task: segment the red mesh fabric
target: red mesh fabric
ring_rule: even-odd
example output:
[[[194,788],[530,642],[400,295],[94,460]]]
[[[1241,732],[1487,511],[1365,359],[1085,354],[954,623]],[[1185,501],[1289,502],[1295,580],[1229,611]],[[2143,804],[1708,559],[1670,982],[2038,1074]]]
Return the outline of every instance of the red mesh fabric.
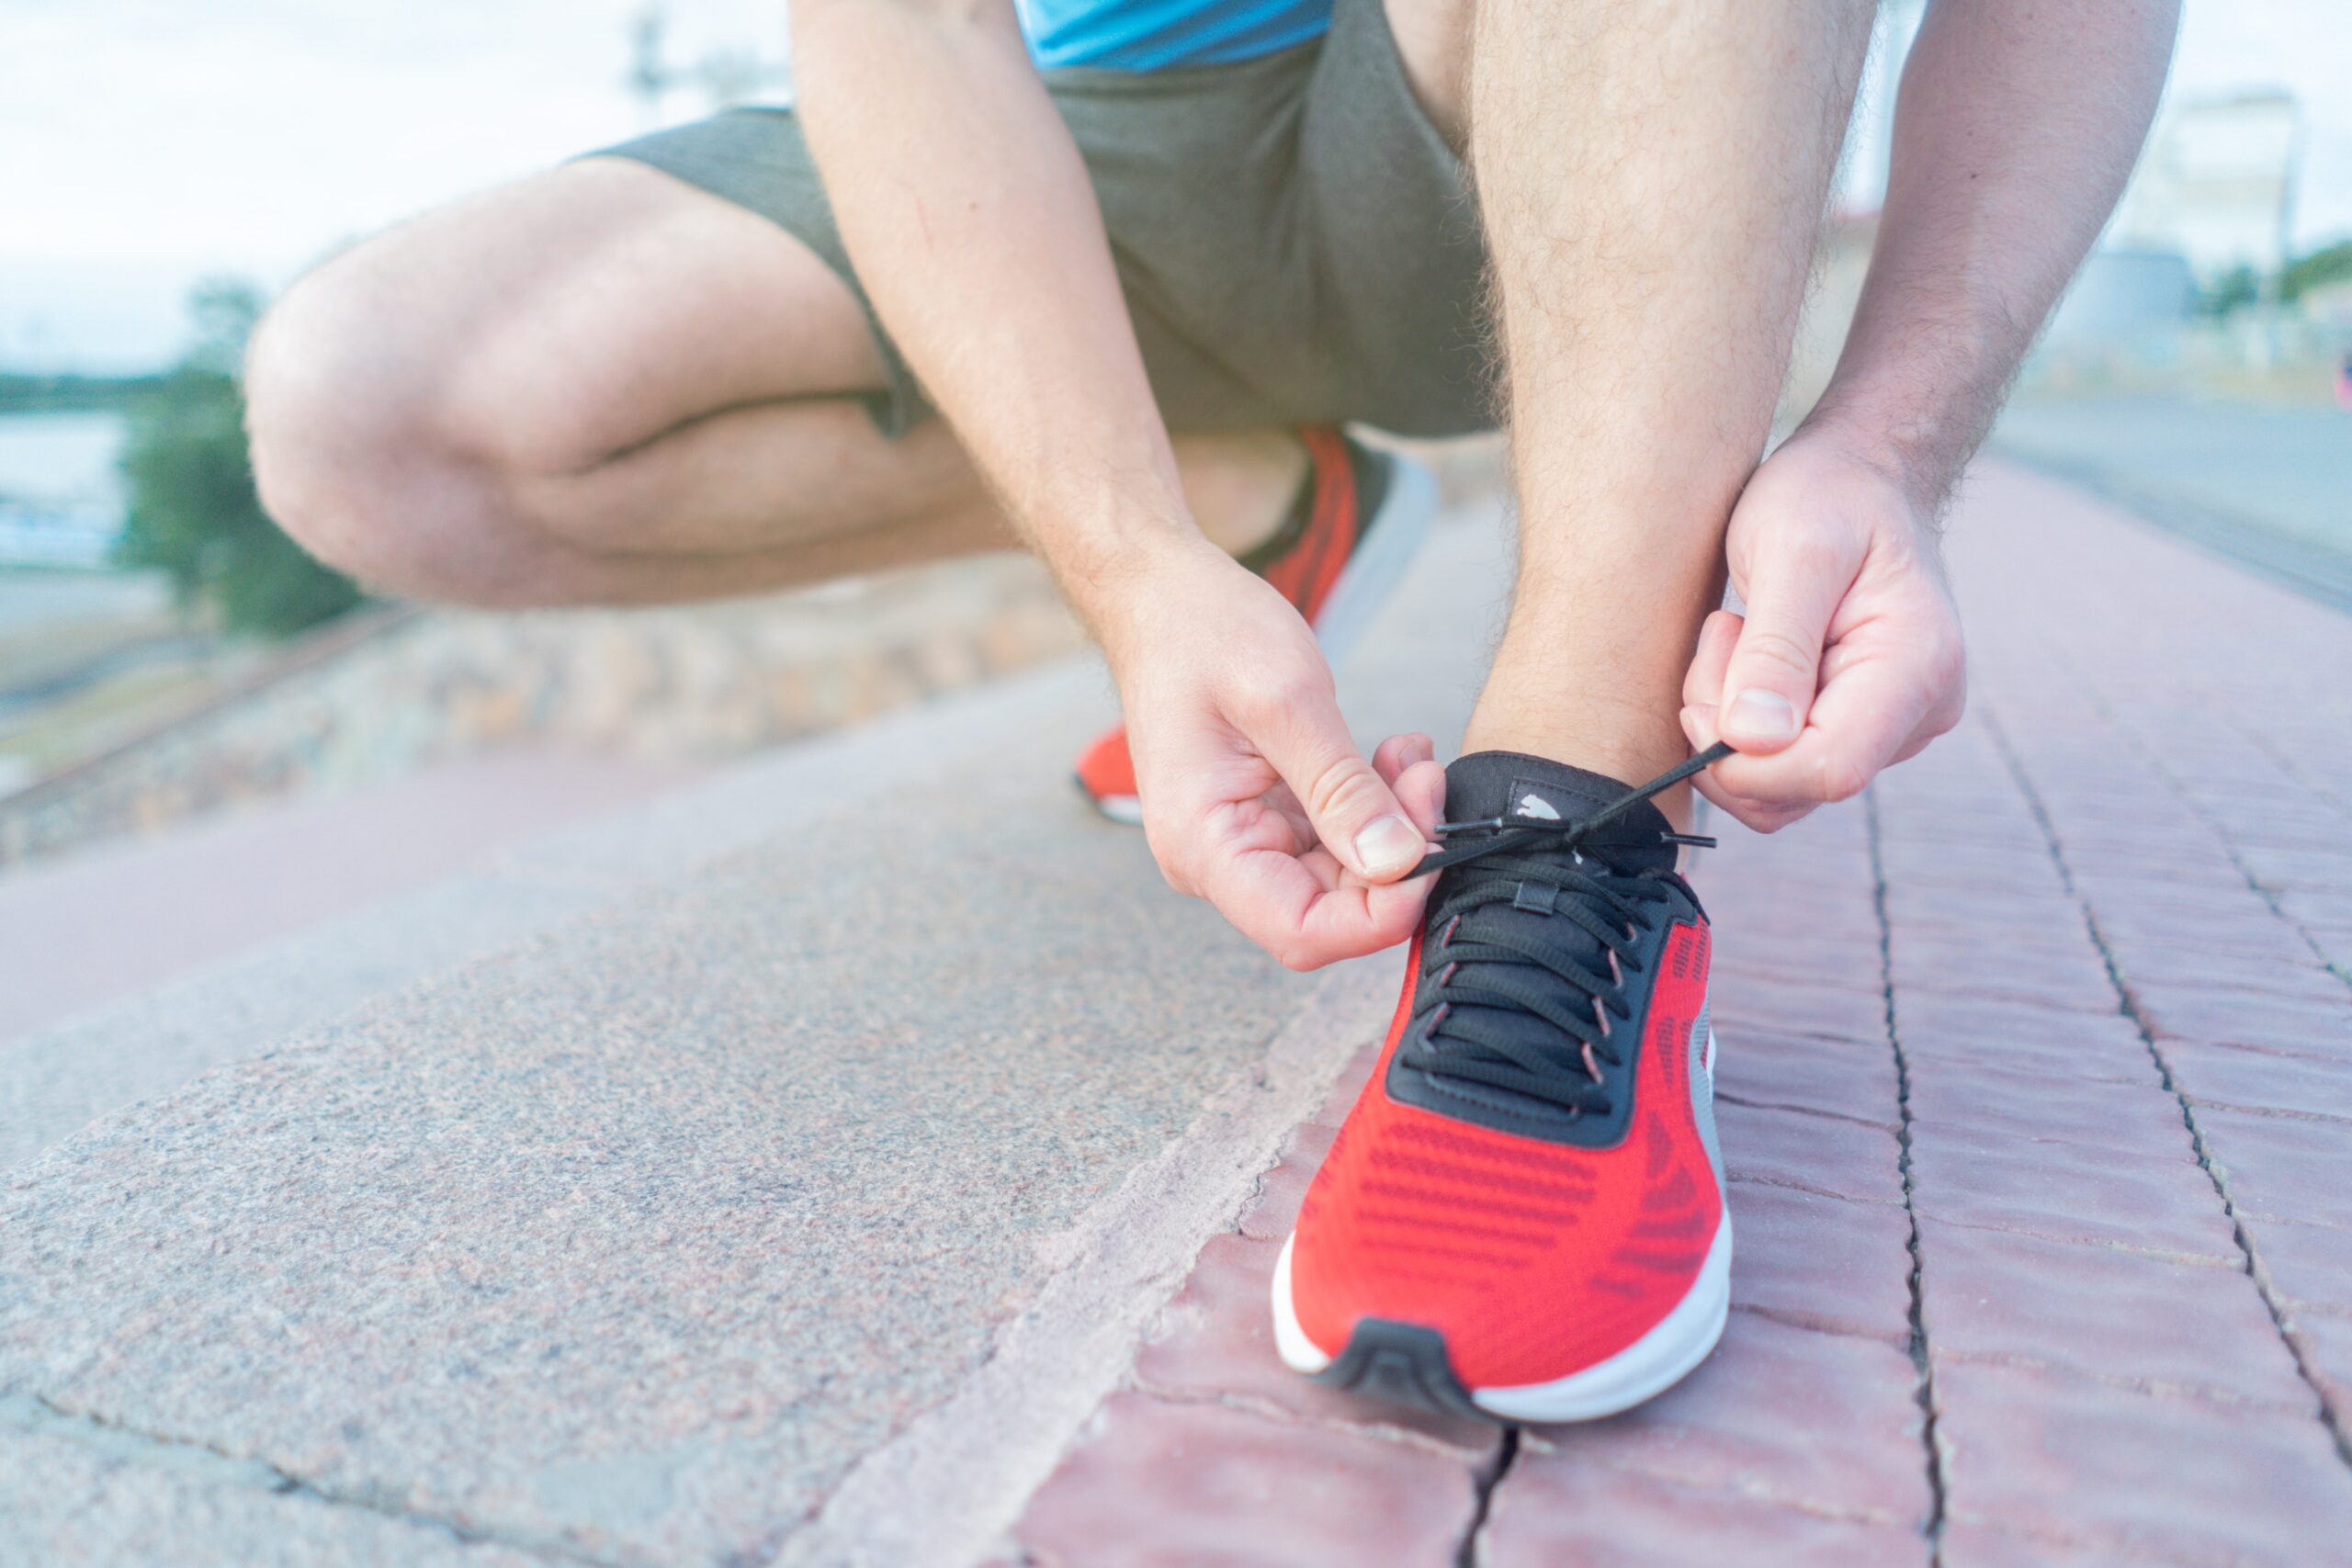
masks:
[[[1309,517],[1295,544],[1263,572],[1267,581],[1284,594],[1311,625],[1317,619],[1354,548],[1360,527],[1354,474],[1343,436],[1329,427],[1305,427],[1297,433],[1309,456],[1313,485]]]
[[[1709,935],[1702,923],[1673,927],[1657,970],[1635,1072],[1634,1112],[1623,1141],[1611,1149],[1580,1149],[1490,1130],[1391,1100],[1384,1083],[1407,1018],[1419,969],[1419,940],[1408,954],[1406,987],[1378,1065],[1309,1189],[1296,1227],[1291,1278],[1296,1314],[1308,1337],[1337,1356],[1363,1315],[1428,1325],[1444,1334],[1457,1375],[1474,1390],[1548,1382],[1579,1371],[1634,1344],[1690,1292],[1721,1221],[1722,1198],[1698,1131],[1689,1068],[1688,1037],[1705,1000]]]
[[[1106,731],[1087,748],[1078,761],[1075,772],[1087,791],[1099,799],[1107,796],[1135,796],[1137,791],[1133,764],[1123,725]]]

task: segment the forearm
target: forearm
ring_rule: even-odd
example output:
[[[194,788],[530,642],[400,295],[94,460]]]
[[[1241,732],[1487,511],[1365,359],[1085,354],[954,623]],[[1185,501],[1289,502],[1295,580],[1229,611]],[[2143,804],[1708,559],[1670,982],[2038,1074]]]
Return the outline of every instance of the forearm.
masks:
[[[2136,157],[2165,77],[2178,15],[2178,0],[1933,0],[1905,69],[1895,122],[1892,165],[1876,250],[1838,368],[1807,425],[1838,434],[1904,484],[1924,513],[1935,514],[1984,436],[2026,350],[2113,207]]]
[[[1159,547],[1198,543],[1121,293],[1087,171],[1025,51],[1009,0],[794,0],[793,19],[800,116],[858,276],[896,343],[1010,514],[1055,569],[1081,614],[1099,619],[1107,600]]]

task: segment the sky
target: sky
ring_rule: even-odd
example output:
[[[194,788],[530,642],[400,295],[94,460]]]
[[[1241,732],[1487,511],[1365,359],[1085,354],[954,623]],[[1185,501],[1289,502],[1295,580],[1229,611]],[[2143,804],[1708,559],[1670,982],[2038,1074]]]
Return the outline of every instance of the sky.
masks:
[[[183,336],[186,289],[207,274],[238,274],[277,288],[325,252],[430,206],[631,134],[647,122],[626,85],[630,23],[642,0],[0,0],[0,367],[141,370],[165,360]],[[2307,130],[2294,226],[2298,250],[2352,235],[2352,6],[2340,0],[2189,0],[2171,92],[2196,96],[2283,85],[2303,100]],[[681,62],[727,46],[780,60],[786,48],[782,0],[671,0],[671,56]],[[689,118],[698,107],[691,94],[674,93],[665,118]]]

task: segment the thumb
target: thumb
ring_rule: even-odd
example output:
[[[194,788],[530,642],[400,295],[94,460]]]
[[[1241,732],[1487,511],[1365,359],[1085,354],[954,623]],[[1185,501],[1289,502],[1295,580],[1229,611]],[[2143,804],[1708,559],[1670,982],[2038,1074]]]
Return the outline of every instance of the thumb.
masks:
[[[1722,738],[1742,752],[1775,753],[1794,741],[1803,728],[1818,685],[1818,668],[1831,619],[1852,579],[1846,563],[1783,554],[1765,558],[1749,575],[1745,617],[1724,672],[1718,718]]]
[[[1261,752],[1300,802],[1324,847],[1346,868],[1372,883],[1393,883],[1412,869],[1427,851],[1425,838],[1349,733],[1333,697],[1326,693],[1291,705],[1263,737],[1252,737]]]

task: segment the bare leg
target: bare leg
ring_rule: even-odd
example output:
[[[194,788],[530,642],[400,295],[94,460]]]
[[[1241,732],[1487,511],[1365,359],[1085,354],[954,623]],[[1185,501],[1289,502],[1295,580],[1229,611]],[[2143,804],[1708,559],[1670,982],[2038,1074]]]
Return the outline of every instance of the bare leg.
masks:
[[[1516,604],[1464,746],[1532,752],[1637,783],[1686,756],[1678,694],[1702,621],[1722,595],[1724,533],[1734,501],[1760,457],[1789,353],[1816,231],[1867,42],[1871,0],[1700,0],[1632,6],[1603,0],[1479,0],[1471,66],[1471,143],[1494,269],[1522,541]],[[1671,815],[1688,814],[1687,795],[1667,802]]]
[[[372,581],[411,593],[485,603],[640,602],[741,592],[1016,542],[947,431],[933,421],[898,442],[882,438],[851,395],[880,385],[883,371],[853,296],[811,252],[763,220],[644,167],[616,160],[582,162],[426,217],[334,260],[292,289],[257,335],[249,379],[257,473],[274,514],[316,551]],[[1211,537],[1238,550],[1270,531],[1305,464],[1295,439],[1272,432],[1181,443],[1188,491]]]

